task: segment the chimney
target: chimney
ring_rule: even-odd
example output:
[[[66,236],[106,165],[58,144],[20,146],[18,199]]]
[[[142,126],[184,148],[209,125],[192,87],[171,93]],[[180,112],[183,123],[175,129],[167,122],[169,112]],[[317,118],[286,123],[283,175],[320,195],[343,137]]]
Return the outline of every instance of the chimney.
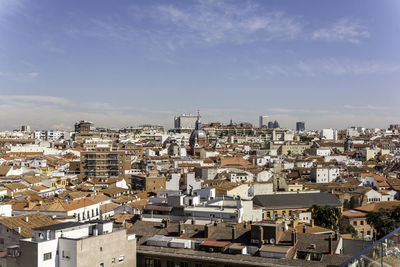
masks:
[[[21,233],[21,227],[17,226],[19,227],[15,227],[14,230],[19,233]]]
[[[164,219],[163,218],[162,223],[165,229],[166,228],[169,226],[169,219]]]
[[[247,222],[244,222],[244,227],[246,230],[247,226]]]
[[[338,240],[339,232],[336,228],[334,235],[334,240],[337,241]]]
[[[306,225],[304,223],[303,228],[303,233],[306,233]]]
[[[194,224],[195,226],[196,222],[195,218],[192,218],[191,223],[193,226]]]
[[[213,224],[206,224],[204,227],[204,238],[210,238],[211,235],[214,228]]]
[[[297,240],[297,235],[296,230],[293,230],[292,233],[291,238],[292,236],[292,245],[294,246],[296,244]]]
[[[180,236],[185,232],[184,227],[184,222],[181,222],[180,220],[178,227],[178,235]]]
[[[333,253],[333,241],[332,234],[330,234],[329,237],[329,254],[332,255]]]
[[[25,216],[24,219],[25,222],[29,222],[29,217],[27,216]]]
[[[232,242],[234,242],[236,240],[237,236],[237,231],[236,226],[233,226],[231,232],[232,230],[231,234],[232,232]]]

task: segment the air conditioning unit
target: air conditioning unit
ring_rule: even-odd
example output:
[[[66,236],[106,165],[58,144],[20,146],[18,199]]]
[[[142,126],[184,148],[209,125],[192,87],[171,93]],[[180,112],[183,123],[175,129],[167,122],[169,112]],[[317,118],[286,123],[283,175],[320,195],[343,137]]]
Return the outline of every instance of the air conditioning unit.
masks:
[[[209,248],[208,252],[209,251],[210,252],[214,252],[214,248]]]
[[[253,243],[258,244],[259,242],[259,240],[257,239],[251,239],[251,243]]]

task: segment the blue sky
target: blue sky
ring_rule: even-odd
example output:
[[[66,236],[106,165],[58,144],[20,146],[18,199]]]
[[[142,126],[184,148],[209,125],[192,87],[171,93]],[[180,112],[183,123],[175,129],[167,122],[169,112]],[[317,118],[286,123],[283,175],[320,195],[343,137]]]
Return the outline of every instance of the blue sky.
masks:
[[[34,128],[70,128],[76,120],[84,119],[93,121],[98,126],[115,127],[152,123],[171,126],[175,115],[200,110],[205,121],[248,121],[256,124],[258,116],[263,114],[279,121],[281,126],[293,128],[296,121],[305,121],[307,128],[316,129],[326,127],[342,128],[354,125],[370,127],[386,127],[391,123],[399,123],[400,71],[400,1],[345,0],[331,1],[158,1],[94,0],[90,1],[16,0],[0,0],[0,129],[13,129],[22,124],[29,124]]]

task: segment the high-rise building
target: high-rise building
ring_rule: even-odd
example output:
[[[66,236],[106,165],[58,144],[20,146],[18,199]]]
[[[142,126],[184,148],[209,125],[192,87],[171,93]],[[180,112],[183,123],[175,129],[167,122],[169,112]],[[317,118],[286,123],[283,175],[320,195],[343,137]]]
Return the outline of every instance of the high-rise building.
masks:
[[[29,125],[22,125],[21,127],[21,131],[24,132],[30,132],[31,130]]]
[[[296,122],[296,131],[299,132],[305,131],[305,122]]]
[[[86,121],[80,121],[75,123],[75,132],[78,133],[87,132],[91,132],[95,130],[94,124],[92,122]]]
[[[107,144],[98,144],[93,150],[83,151],[81,153],[81,163],[80,170],[81,178],[85,179],[96,178],[125,178],[125,170],[130,169],[130,159],[128,156],[126,151],[114,149]]]
[[[277,120],[275,120],[273,124],[273,128],[280,128],[280,126]]]
[[[259,117],[259,128],[263,128],[268,127],[268,117],[270,116],[262,115],[260,116]]]
[[[266,127],[271,129],[274,128],[274,122],[270,121],[268,123],[268,127]]]
[[[188,131],[190,132],[195,129],[196,125],[196,121],[197,121],[198,117],[197,115],[187,114],[183,114],[179,116],[174,118],[174,126],[175,130],[182,131]]]

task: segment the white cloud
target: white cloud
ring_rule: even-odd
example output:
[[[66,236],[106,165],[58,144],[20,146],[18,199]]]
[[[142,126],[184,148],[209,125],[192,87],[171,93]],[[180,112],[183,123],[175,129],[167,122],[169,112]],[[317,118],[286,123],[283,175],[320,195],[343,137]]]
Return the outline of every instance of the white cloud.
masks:
[[[166,22],[174,25],[181,34],[188,34],[190,39],[199,42],[213,43],[228,42],[243,43],[257,41],[264,41],[282,39],[292,39],[302,31],[302,23],[295,18],[288,16],[282,12],[268,12],[264,10],[259,6],[249,2],[244,2],[233,5],[229,3],[221,1],[200,1],[196,6],[188,8],[180,8],[169,5],[160,5],[155,9],[159,12],[155,14],[158,18],[163,18]]]
[[[122,23],[119,17],[91,18],[83,24],[70,29],[69,33],[110,40],[128,41],[134,43],[143,45],[154,50],[159,48],[168,49],[173,51],[180,47],[196,45],[214,45],[224,43],[244,44],[258,41],[287,40],[292,39],[300,35],[304,24],[296,17],[292,17],[282,12],[270,11],[251,2],[197,1],[190,6],[177,3],[140,5],[130,7],[130,23]],[[141,27],[146,22],[146,28]]]
[[[370,37],[370,33],[367,27],[363,25],[356,21],[345,18],[342,18],[330,27],[326,28],[322,28],[313,32],[312,39],[317,40],[321,40],[331,42],[346,42],[356,44],[360,43],[362,40]]]
[[[400,65],[387,62],[368,60],[370,61],[363,61],[331,59],[327,59],[320,62],[319,66],[325,73],[339,75],[343,75],[347,74],[358,75],[380,73],[391,73],[400,71]]]
[[[389,110],[390,108],[385,106],[381,106],[367,105],[362,106],[348,105],[344,105],[343,107],[347,109],[360,110]]]
[[[66,105],[70,105],[71,103],[70,101],[64,98],[60,97],[50,96],[30,95],[0,95],[0,103],[3,102],[10,103],[11,101],[15,101],[21,103],[28,103],[26,102],[33,103],[40,103],[55,104],[60,105],[58,104]]]
[[[39,76],[40,74],[40,72],[33,71],[35,72],[0,72],[0,77],[9,78],[15,80],[20,80],[33,79]]]
[[[350,60],[346,59],[324,58],[326,59],[308,60],[301,60],[286,64],[273,64],[265,65],[261,63],[257,63],[253,69],[247,69],[246,72],[240,73],[237,77],[244,77],[251,79],[260,79],[269,76],[301,77],[312,77],[324,75],[333,75],[337,76],[352,75],[390,74],[400,72],[400,64],[391,62],[372,60]],[[231,73],[232,78],[236,76]]]

